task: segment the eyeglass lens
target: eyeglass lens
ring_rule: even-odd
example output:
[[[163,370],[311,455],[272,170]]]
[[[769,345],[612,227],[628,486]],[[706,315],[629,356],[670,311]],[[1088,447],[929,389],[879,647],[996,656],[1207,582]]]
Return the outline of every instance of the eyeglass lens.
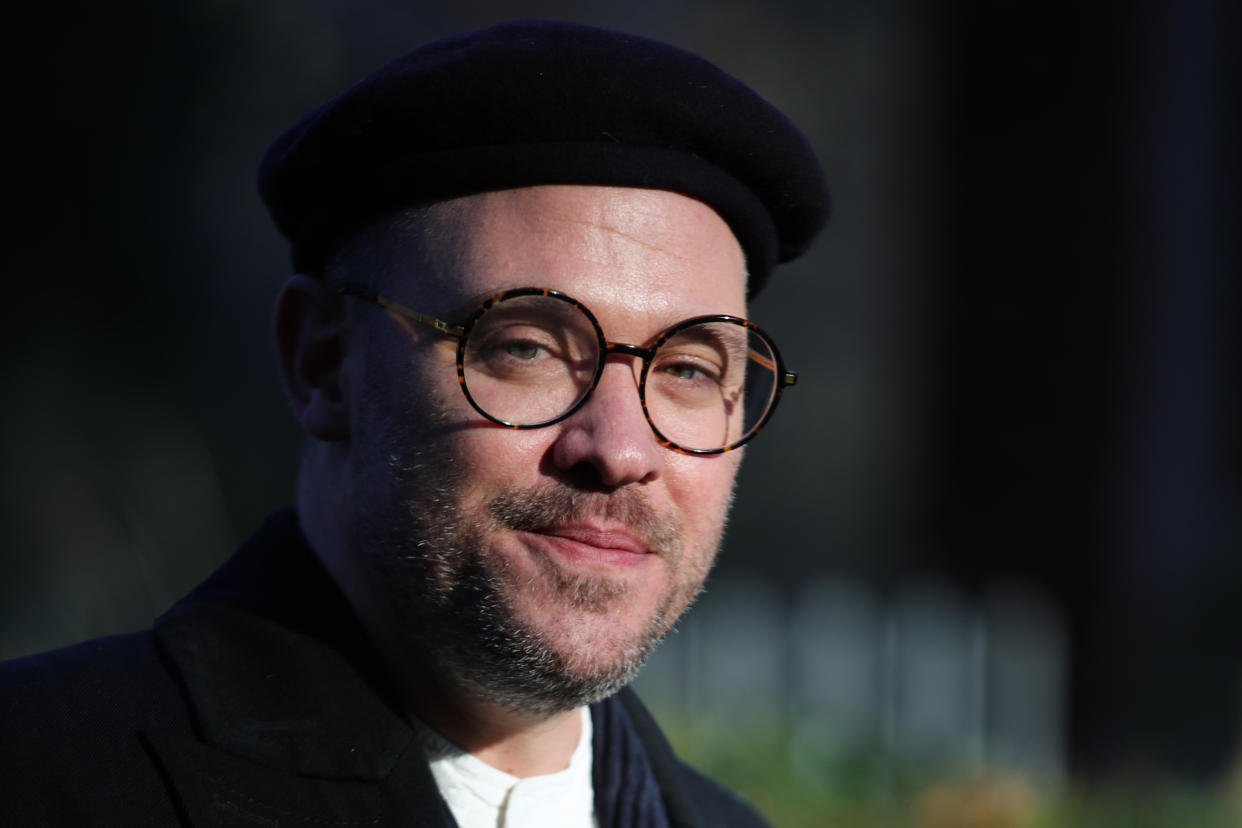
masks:
[[[574,408],[589,394],[600,363],[600,333],[592,320],[573,303],[546,294],[509,297],[493,305],[475,320],[464,343],[462,359],[465,393],[488,416],[512,425],[533,426],[553,421]],[[641,380],[649,421],[664,438],[687,450],[716,450],[737,444],[763,423],[777,390],[777,360],[772,346],[761,334],[738,322],[706,321],[675,329],[660,340]]]

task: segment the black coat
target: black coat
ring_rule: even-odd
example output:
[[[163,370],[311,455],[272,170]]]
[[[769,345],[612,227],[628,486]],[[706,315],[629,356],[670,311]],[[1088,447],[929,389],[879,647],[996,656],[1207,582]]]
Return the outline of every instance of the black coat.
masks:
[[[419,743],[383,685],[356,619],[303,540],[293,512],[277,513],[212,577],[155,622],[154,630],[96,640],[0,665],[0,826],[207,826],[454,826],[453,819],[437,790]],[[679,761],[633,693],[622,690],[621,699],[646,750],[673,826],[763,826],[762,820],[732,794]]]

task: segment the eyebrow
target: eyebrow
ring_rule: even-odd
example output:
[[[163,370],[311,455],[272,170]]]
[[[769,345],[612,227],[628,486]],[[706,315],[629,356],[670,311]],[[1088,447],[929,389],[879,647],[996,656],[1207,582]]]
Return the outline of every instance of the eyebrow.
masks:
[[[681,330],[674,334],[674,338],[683,336],[687,339],[710,345],[717,345],[732,359],[742,362],[742,358],[749,351],[753,359],[755,355],[753,349],[749,349],[749,336],[748,331],[745,327],[728,323],[729,328],[739,328],[740,337],[727,337],[721,336],[718,330],[710,325],[709,320],[708,323]],[[770,361],[756,360],[771,367]],[[673,323],[665,328],[673,327],[685,319]]]

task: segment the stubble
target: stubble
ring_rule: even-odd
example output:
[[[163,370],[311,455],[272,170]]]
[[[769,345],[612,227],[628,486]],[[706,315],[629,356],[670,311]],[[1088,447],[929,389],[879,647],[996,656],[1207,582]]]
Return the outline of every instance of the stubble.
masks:
[[[699,593],[711,559],[688,566],[679,524],[658,514],[641,491],[632,487],[609,492],[583,491],[561,483],[497,491],[477,514],[466,514],[461,504],[464,471],[448,451],[431,452],[400,437],[383,456],[383,487],[390,497],[357,504],[354,534],[354,553],[364,556],[374,589],[388,605],[396,650],[464,692],[515,711],[545,715],[566,711],[606,698],[631,681],[652,652]],[[624,578],[566,570],[544,556],[533,556],[538,584],[522,583],[505,558],[488,552],[497,533],[534,531],[593,518],[619,521],[644,542],[668,573],[667,587],[644,625],[638,630],[618,629],[609,647],[573,646],[560,637],[559,643],[522,612],[523,589],[534,591],[571,624],[574,614],[613,616],[630,597],[631,586]]]

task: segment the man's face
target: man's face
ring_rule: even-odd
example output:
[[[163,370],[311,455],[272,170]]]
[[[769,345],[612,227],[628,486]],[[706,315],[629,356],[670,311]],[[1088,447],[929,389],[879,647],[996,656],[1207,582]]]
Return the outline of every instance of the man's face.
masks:
[[[658,445],[639,404],[634,357],[611,357],[588,403],[561,423],[533,430],[513,430],[489,423],[467,403],[454,371],[456,341],[369,305],[351,311],[366,329],[363,347],[350,351],[361,381],[351,387],[352,546],[391,650],[413,657],[446,680],[513,709],[546,712],[569,709],[613,692],[627,682],[697,593],[714,559],[724,525],[741,451],[706,457],[681,455]],[[698,201],[660,190],[548,185],[463,198],[442,212],[438,251],[417,266],[411,262],[384,290],[389,298],[455,323],[484,299],[508,288],[535,286],[561,290],[591,308],[609,341],[646,345],[665,328],[685,318],[710,313],[745,315],[744,261],[736,239],[718,214]]]

